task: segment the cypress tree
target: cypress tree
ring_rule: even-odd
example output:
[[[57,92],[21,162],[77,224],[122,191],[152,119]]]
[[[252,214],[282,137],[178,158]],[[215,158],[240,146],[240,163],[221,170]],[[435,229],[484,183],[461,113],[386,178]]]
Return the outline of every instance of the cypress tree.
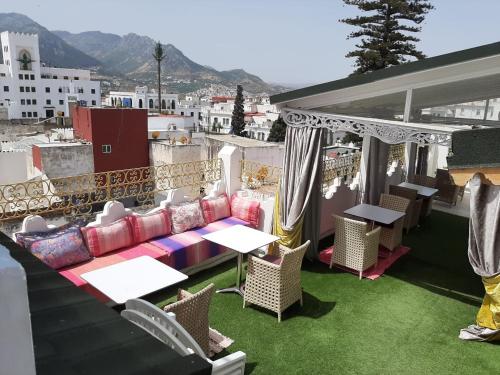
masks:
[[[269,142],[284,142],[286,133],[286,124],[281,116],[276,120],[274,121],[269,134],[268,139]]]
[[[341,22],[360,28],[348,35],[347,39],[361,38],[360,44],[356,44],[357,49],[348,53],[346,57],[355,57],[355,74],[363,73],[380,69],[410,61],[413,58],[422,59],[426,56],[417,49],[415,43],[421,40],[410,33],[421,32],[421,24],[424,20],[427,13],[434,8],[428,0],[343,0],[345,4],[355,6],[360,10],[369,14],[339,20]]]
[[[233,112],[231,122],[231,130],[232,134],[239,136],[245,136],[246,134],[245,130],[244,113],[244,104],[243,89],[241,85],[237,85],[237,92],[235,100]]]

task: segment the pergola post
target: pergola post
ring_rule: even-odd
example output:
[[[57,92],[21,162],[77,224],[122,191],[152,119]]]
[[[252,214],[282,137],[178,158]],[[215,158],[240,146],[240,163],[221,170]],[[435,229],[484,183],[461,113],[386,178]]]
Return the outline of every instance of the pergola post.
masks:
[[[405,166],[406,178],[412,177],[415,173],[415,168],[417,148],[416,144],[412,142],[406,142],[405,147]],[[413,93],[413,89],[408,89],[406,92],[405,108],[404,109],[403,122],[410,123],[411,116],[411,112]]]
[[[364,202],[366,191],[367,180],[368,172],[368,163],[370,152],[371,136],[365,135],[364,137],[363,135],[362,151],[360,165],[360,181],[359,185],[360,191],[360,202]]]

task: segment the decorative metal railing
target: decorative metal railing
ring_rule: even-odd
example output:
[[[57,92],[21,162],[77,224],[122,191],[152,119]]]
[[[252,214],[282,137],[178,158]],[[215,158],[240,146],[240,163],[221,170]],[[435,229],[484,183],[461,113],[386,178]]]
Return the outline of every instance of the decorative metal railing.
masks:
[[[398,162],[397,163],[399,167],[403,167],[405,164],[405,143],[400,143],[402,144],[398,144],[390,145],[389,153],[388,158],[388,169],[391,168],[394,162]]]
[[[61,213],[66,216],[91,216],[94,206],[112,200],[130,198],[135,200],[136,206],[143,207],[153,206],[155,193],[182,187],[189,187],[198,192],[209,184],[222,178],[222,164],[220,159],[200,161],[112,171],[51,179],[43,178],[39,180],[7,185],[0,185],[0,223],[12,219],[19,219],[31,214]]]
[[[357,152],[345,156],[341,156],[334,158],[324,160],[323,165],[323,184],[326,185],[330,184],[337,178],[341,178],[345,179],[354,178],[359,171],[360,167],[361,153]]]
[[[267,165],[259,162],[247,160],[241,160],[241,180],[243,188],[248,188],[257,191],[263,195],[271,196],[275,193],[277,188],[282,171],[281,167]]]

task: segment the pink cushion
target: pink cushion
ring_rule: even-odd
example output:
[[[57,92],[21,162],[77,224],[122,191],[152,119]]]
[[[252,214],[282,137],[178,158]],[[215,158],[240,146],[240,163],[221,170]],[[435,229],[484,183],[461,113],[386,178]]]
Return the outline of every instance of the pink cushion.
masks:
[[[215,198],[205,198],[201,200],[201,205],[203,213],[206,223],[211,223],[218,220],[231,216],[230,206],[229,201],[225,193]]]
[[[87,247],[93,256],[97,257],[114,250],[133,245],[134,242],[131,225],[127,218],[123,218],[105,226],[93,227],[85,227],[81,228]]]
[[[255,228],[257,228],[259,224],[260,210],[260,202],[252,200],[239,197],[235,194],[231,198],[231,214],[232,216],[248,222]]]
[[[175,234],[182,233],[193,228],[205,226],[205,221],[203,217],[202,211],[199,200],[195,200],[195,201],[178,205],[169,206],[170,216],[171,214],[172,232]]]
[[[140,243],[156,237],[167,235],[171,233],[171,226],[170,217],[168,211],[164,209],[152,213],[141,215],[134,214],[128,217],[132,226],[133,235],[135,243]]]

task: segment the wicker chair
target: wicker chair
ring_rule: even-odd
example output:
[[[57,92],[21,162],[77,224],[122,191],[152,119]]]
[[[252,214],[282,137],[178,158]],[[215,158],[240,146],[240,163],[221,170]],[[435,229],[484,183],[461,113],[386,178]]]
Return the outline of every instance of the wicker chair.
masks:
[[[403,217],[394,222],[392,228],[386,227],[381,227],[380,240],[380,244],[386,248],[392,251],[401,244],[402,240],[403,225],[405,218]],[[397,211],[406,213],[410,204],[409,200],[405,198],[397,196],[386,194],[381,194],[379,205],[381,207]]]
[[[379,227],[367,233],[367,223],[346,218],[334,215],[335,225],[335,230],[334,249],[330,263],[330,269],[335,263],[355,270],[359,272],[359,278],[362,279],[363,272],[372,266],[377,264],[378,258],[378,250],[381,228]]]
[[[280,257],[268,257],[261,258],[254,256],[249,256],[243,301],[243,308],[247,303],[251,303],[278,313],[278,320],[280,323],[282,312],[298,300],[302,307],[301,268],[302,260],[306,251],[310,244],[310,240],[295,249],[290,249],[281,245],[279,246],[280,253]]]
[[[178,292],[177,301],[164,307],[164,312],[174,312],[177,320],[195,340],[206,354],[209,355],[209,326],[208,315],[210,302],[214,292],[214,284],[211,284],[198,292],[193,294],[179,288]]]
[[[183,356],[195,354],[203,358],[212,365],[212,375],[243,375],[244,373],[246,358],[246,354],[240,351],[232,353],[213,361],[207,357],[205,353],[189,333],[176,320],[175,314],[171,312],[167,313],[163,311],[156,306],[144,300],[138,299],[131,299],[126,302],[126,309],[121,312],[122,316],[147,332]]]
[[[406,213],[405,219],[403,225],[407,232],[412,228],[418,225],[419,220],[423,203],[423,199],[417,199],[418,194],[416,190],[394,185],[389,185],[389,194],[399,196],[410,200],[410,204]]]
[[[436,174],[436,178],[437,182],[436,187],[439,191],[436,199],[443,202],[447,203],[451,206],[456,205],[459,195],[463,200],[464,187],[457,186],[454,182],[452,176],[450,175],[448,170],[442,169],[437,169]]]

